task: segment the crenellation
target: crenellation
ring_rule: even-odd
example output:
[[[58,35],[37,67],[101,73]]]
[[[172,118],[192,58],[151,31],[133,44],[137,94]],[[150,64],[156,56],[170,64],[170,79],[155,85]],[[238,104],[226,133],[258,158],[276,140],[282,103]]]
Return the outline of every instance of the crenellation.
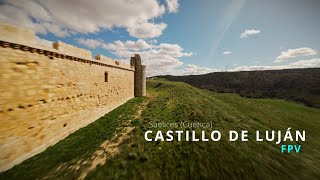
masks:
[[[14,43],[26,45],[35,45],[36,43],[36,37],[34,33],[32,31],[24,29],[17,28],[14,26],[6,24],[1,24],[0,27],[0,34],[1,40]]]
[[[102,60],[106,60],[110,62],[109,63],[104,61],[103,63],[97,62],[93,60],[84,59],[77,57],[69,55],[63,54],[59,54],[62,52],[56,51],[50,51],[22,45],[8,42],[2,41],[0,39],[1,47],[7,48],[10,47],[13,49],[25,51],[27,50],[33,53],[44,54],[42,55],[53,57],[64,59],[72,60],[73,61],[77,61],[85,63],[94,64],[108,67],[112,67],[122,69],[131,70],[129,71],[134,71],[134,67],[133,67],[128,64],[122,63],[120,64],[119,60],[116,66],[116,61],[114,61],[110,58],[104,57],[106,58]]]
[[[91,51],[90,51],[80,48],[64,43],[60,41],[56,41],[58,42],[53,43],[53,48],[67,55],[79,57],[82,57],[88,59],[92,59],[92,55]]]

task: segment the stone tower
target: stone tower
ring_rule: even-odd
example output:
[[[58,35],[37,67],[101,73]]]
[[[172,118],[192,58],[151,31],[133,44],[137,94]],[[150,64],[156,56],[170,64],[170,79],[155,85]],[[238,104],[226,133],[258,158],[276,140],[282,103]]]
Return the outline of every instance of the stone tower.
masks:
[[[145,72],[146,70],[146,66],[142,65],[141,60],[141,58],[139,54],[135,54],[135,56],[130,58],[130,65],[135,67],[134,78],[134,93],[135,97],[147,96],[146,95],[146,76]]]

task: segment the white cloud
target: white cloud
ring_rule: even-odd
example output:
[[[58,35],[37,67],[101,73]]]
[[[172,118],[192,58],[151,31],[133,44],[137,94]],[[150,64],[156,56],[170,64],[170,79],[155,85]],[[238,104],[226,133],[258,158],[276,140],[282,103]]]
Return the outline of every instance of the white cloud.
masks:
[[[203,67],[192,64],[187,64],[185,69],[183,70],[182,74],[185,75],[194,75],[205,74],[213,72],[218,71],[217,69],[207,68],[209,67]]]
[[[158,42],[156,39],[152,39],[148,41],[149,43],[154,44]]]
[[[320,67],[320,60],[319,58],[315,58],[313,59],[302,60],[295,62],[291,63],[287,65],[279,66],[260,66],[256,65],[252,66],[239,66],[229,70],[230,71],[246,71],[267,70],[279,70],[283,69],[304,68],[313,68]],[[151,74],[152,76],[157,75],[193,75],[204,74],[208,73],[221,71],[222,70],[205,67],[198,66],[193,64],[188,64],[184,65],[182,65],[178,66],[182,68],[178,69],[171,69],[167,70],[164,68],[161,69],[161,71],[156,71],[157,67],[156,65],[152,70]]]
[[[302,60],[295,62],[289,64],[290,67],[295,68],[307,68],[320,67],[320,59],[318,58],[314,58],[312,59],[306,60]]]
[[[144,62],[148,68],[147,70],[147,74],[148,76],[152,76],[162,74],[169,74],[173,72],[176,72],[176,68],[180,67],[184,64],[183,63],[179,58],[184,57],[188,57],[192,55],[193,53],[189,52],[191,53],[184,52],[183,48],[176,44],[172,44],[160,43],[162,44],[153,47],[153,48],[146,50],[138,52],[141,56]]]
[[[281,53],[274,62],[281,62],[285,60],[286,59],[297,57],[303,56],[316,55],[317,53],[316,51],[310,48],[306,47],[302,47],[302,48],[293,49],[289,49],[286,51],[281,52]]]
[[[35,41],[36,39],[36,44],[42,46],[48,47],[52,48],[53,46],[53,42],[45,39],[40,38],[36,36],[36,37]]]
[[[192,53],[183,53],[183,48],[177,44],[173,44],[161,43],[158,47],[160,48],[159,53],[160,54],[166,54],[171,56],[174,57],[192,56],[194,54]]]
[[[126,40],[128,41],[123,42],[119,40],[115,41],[112,43],[105,43],[105,42],[101,40],[91,39],[86,39],[80,38],[76,40],[78,43],[88,47],[91,48],[103,48],[107,50],[114,51],[125,51],[132,50],[137,51],[147,49],[149,49],[153,47],[153,45],[149,43],[142,39],[138,39],[137,41]]]
[[[175,69],[183,65],[183,62],[173,57],[167,56],[162,56],[164,57],[152,58],[152,56],[149,60],[148,58],[143,59],[145,64],[147,68],[147,75],[148,77],[158,75],[164,75],[169,74],[175,71]],[[143,54],[140,54],[142,58],[145,57]]]
[[[174,75],[178,76],[189,75],[196,75],[205,74],[213,72],[215,72],[219,71],[219,70],[206,67],[203,67],[192,64],[182,64],[184,65],[179,65],[179,67],[175,69],[169,69],[171,70],[163,69],[162,71],[156,72],[158,71],[152,72],[148,75],[150,76],[161,75]],[[147,70],[148,72],[148,69]]]
[[[12,6],[11,6],[4,4],[5,5],[0,5],[0,21],[1,23],[5,23],[12,24],[18,26],[22,26],[25,28],[32,30],[36,32],[42,33],[46,33],[47,31],[43,25],[33,23],[23,10],[22,12],[19,8]]]
[[[246,71],[263,70],[275,70],[284,69],[301,68],[313,68],[320,67],[320,59],[318,58],[312,58],[314,59],[300,60],[296,62],[291,63],[287,65],[275,66],[240,66],[233,69],[230,71]]]
[[[250,30],[245,30],[242,34],[241,32],[240,38],[246,38],[252,35],[258,34],[262,31],[254,29],[248,29]]]
[[[130,35],[139,38],[150,38],[160,36],[167,26],[164,22],[154,23],[153,19],[161,17],[166,11],[164,5],[159,3],[157,0],[144,0],[136,1],[120,0],[114,1],[88,0],[57,0],[53,1],[49,0],[45,0],[41,1],[35,0],[26,1],[22,0],[6,0],[0,4],[0,22],[3,22],[20,26],[33,30],[38,33],[43,33],[50,32],[60,37],[67,36],[77,33],[96,33],[104,29],[110,30],[115,27],[121,27],[126,29]],[[168,5],[169,11],[174,11],[178,4],[174,5],[174,2],[170,1],[170,5]]]
[[[228,70],[231,71],[248,71],[263,70],[271,70],[282,69],[286,69],[286,67],[284,66],[262,66],[254,65],[252,66],[239,66],[233,69]]]
[[[93,48],[94,49],[103,45],[104,44],[102,40],[89,39],[79,38],[77,40],[78,43],[90,48]]]
[[[128,31],[131,36],[139,38],[152,38],[157,37],[161,35],[163,30],[168,26],[164,23],[155,24],[146,22],[145,23],[137,24],[131,27],[128,27]]]
[[[169,12],[172,13],[176,13],[178,11],[179,5],[178,0],[166,0],[167,5],[168,9]]]
[[[147,75],[152,76],[162,74],[168,74],[172,72],[177,72],[181,73],[182,72],[175,69],[183,65],[183,62],[178,58],[191,56],[194,54],[191,52],[184,52],[184,49],[180,45],[176,44],[160,43],[161,44],[149,43],[141,38],[136,41],[122,41],[118,40],[111,43],[107,43],[100,40],[88,39],[78,39],[77,42],[88,47],[93,48],[102,48],[109,51],[120,59],[127,59],[127,62],[134,54],[138,53],[147,67]],[[192,71],[189,66],[185,66],[187,67],[186,72],[192,73],[196,70]],[[199,67],[196,71],[200,71]],[[201,70],[209,70],[203,68]]]
[[[226,51],[222,53],[225,55],[231,54],[231,52],[230,51]]]
[[[136,51],[140,50],[149,49],[153,46],[152,45],[141,39],[140,39],[136,41],[127,41],[123,42],[119,40],[115,41],[112,43],[105,44],[104,43],[103,48],[107,50],[118,51],[125,51],[132,50]]]

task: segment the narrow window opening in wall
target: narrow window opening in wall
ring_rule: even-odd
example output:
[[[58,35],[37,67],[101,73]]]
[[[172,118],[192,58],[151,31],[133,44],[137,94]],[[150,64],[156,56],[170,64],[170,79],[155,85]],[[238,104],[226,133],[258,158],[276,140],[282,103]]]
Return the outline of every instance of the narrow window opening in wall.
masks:
[[[108,82],[108,72],[105,72],[104,77],[105,82]]]

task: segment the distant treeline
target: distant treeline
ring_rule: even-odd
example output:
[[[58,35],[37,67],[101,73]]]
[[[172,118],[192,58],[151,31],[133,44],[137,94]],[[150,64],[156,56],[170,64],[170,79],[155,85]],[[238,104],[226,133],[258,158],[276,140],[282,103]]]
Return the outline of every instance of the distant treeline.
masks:
[[[172,81],[176,81],[185,82],[199,88],[202,88],[221,93],[236,93],[244,97],[253,98],[276,98],[287,99],[285,100],[300,102],[310,107],[320,108],[320,68],[309,68],[307,69],[298,69],[276,70],[257,71],[235,72],[218,72],[201,75],[175,76],[157,76],[157,77],[166,79]]]

